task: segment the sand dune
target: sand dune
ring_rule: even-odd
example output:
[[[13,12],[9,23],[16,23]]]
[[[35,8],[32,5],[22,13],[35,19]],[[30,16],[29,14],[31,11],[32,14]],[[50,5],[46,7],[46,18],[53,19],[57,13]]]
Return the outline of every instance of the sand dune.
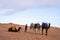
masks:
[[[22,25],[21,24],[20,27],[22,27],[21,31],[17,32],[8,32],[8,28],[11,26],[8,24],[0,24],[0,40],[60,40],[60,28],[56,28],[52,27],[48,30],[48,35],[47,36],[45,35],[41,35],[41,29],[39,34],[38,32],[34,33],[36,32],[32,32],[32,30],[29,30],[29,27],[27,32],[24,32],[24,26]],[[19,25],[15,24],[16,26],[20,26]]]

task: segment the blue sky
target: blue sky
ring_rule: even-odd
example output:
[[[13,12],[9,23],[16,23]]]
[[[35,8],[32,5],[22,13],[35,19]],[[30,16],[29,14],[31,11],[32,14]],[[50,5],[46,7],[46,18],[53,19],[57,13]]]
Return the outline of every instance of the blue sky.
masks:
[[[60,27],[60,23],[59,25],[60,21],[60,0],[42,0],[44,1],[40,0],[28,0],[30,1],[26,0],[21,1],[23,0],[12,0],[14,1],[10,0],[11,1],[5,0],[0,0],[0,23],[9,23],[10,22],[18,24],[25,24],[23,25],[28,24],[29,26],[31,22],[38,23],[39,22],[41,24],[43,22],[51,23],[52,26],[55,26]]]

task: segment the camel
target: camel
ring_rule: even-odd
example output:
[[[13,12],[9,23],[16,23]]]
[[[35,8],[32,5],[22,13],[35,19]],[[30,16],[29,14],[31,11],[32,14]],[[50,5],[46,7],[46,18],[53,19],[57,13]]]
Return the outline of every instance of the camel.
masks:
[[[44,23],[43,21],[42,26],[42,34],[43,36],[43,32],[44,28],[46,32],[46,36],[49,28],[50,28],[50,23]]]
[[[13,27],[11,27],[7,30],[10,32],[16,32],[20,31],[21,27],[20,26],[17,30],[15,27],[13,31]]]
[[[34,29],[32,30],[36,32],[36,29],[40,30],[40,24],[38,23],[34,23],[36,24],[31,23],[30,28],[30,29]]]
[[[21,27],[20,26],[17,30],[16,27],[12,22],[10,25],[11,27],[7,30],[10,32],[16,32],[20,31]]]

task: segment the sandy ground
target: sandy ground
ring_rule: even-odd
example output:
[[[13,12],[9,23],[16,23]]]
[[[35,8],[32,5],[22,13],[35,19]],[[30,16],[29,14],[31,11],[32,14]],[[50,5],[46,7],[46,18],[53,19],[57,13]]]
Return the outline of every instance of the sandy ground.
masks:
[[[48,35],[46,36],[44,32],[44,35],[41,35],[41,29],[39,33],[38,32],[34,33],[36,32],[32,32],[32,30],[29,30],[29,27],[27,32],[24,32],[24,27],[22,27],[22,29],[18,32],[8,32],[9,25],[1,25],[0,23],[0,40],[60,40],[60,28],[53,28],[51,27],[48,31]]]

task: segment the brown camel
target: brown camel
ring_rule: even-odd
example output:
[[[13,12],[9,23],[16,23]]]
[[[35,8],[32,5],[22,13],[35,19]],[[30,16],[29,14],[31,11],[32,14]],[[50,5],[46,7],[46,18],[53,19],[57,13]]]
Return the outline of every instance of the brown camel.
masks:
[[[34,29],[32,30],[36,32],[36,28],[37,29],[40,31],[40,24],[38,23],[34,23],[36,24],[31,23],[30,28],[30,29]]]

